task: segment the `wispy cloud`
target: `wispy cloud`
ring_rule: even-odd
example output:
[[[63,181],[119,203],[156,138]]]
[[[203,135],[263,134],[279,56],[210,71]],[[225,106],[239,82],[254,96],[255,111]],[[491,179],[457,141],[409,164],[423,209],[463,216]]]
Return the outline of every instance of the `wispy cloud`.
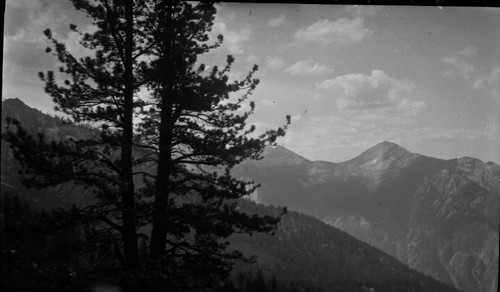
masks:
[[[328,44],[343,44],[351,42],[359,42],[365,37],[372,33],[372,31],[364,27],[363,18],[358,17],[353,19],[343,18],[338,19],[335,21],[331,21],[327,19],[322,19],[311,25],[305,28],[301,28],[295,33],[295,37],[303,41],[314,42]]]
[[[472,46],[467,46],[462,50],[458,52],[458,56],[459,55],[467,57],[470,57],[476,55],[477,50],[476,47]]]
[[[402,115],[415,114],[427,105],[422,101],[415,101],[410,99],[411,93],[416,87],[411,81],[405,80],[401,80],[391,77],[380,70],[372,70],[371,75],[357,74],[348,74],[331,79],[325,80],[317,84],[318,88],[326,90],[336,99],[337,109],[350,112],[377,113]]]
[[[500,66],[495,66],[490,73],[490,74],[478,77],[474,83],[473,86],[474,89],[478,90],[482,89],[487,91],[487,92],[493,100],[500,101]]]
[[[281,69],[285,66],[285,62],[281,57],[273,56],[267,56],[266,59],[266,69],[271,70],[277,70]]]
[[[245,58],[246,61],[250,63],[254,63],[258,61],[259,58],[255,55],[253,54],[249,54],[247,58]]]
[[[284,72],[294,76],[316,76],[321,75],[335,71],[327,65],[320,64],[311,60],[301,60],[286,68]]]
[[[490,72],[480,71],[473,65],[472,58],[477,54],[475,46],[468,46],[453,55],[443,57],[443,62],[452,67],[442,73],[446,76],[451,77],[455,76],[461,78],[466,81],[468,88],[475,93],[483,93],[493,100],[500,100],[500,65],[494,66]]]
[[[31,5],[26,4],[25,0],[16,5],[10,4],[8,5],[13,5],[17,8],[28,8],[28,14],[29,16],[28,25],[17,30],[16,34],[7,37],[5,41],[8,42],[24,42],[34,44],[41,47],[45,46],[46,42],[46,38],[43,32],[45,29],[50,28],[53,32],[54,36],[59,37],[56,30],[64,24],[68,24],[68,17],[64,14],[59,14],[60,8],[56,2],[46,8],[42,8],[40,4],[35,4],[35,2]],[[7,47],[10,44],[6,44]]]
[[[452,68],[446,71],[444,75],[449,76],[457,75],[462,77],[466,79],[470,79],[476,72],[476,70],[473,65],[465,60],[460,56],[447,56],[443,58],[443,62],[444,62],[452,67]]]
[[[213,26],[213,33],[217,34],[222,34],[224,38],[223,47],[227,49],[230,53],[235,54],[240,54],[244,52],[244,48],[243,43],[249,41],[251,33],[252,33],[251,29],[247,27],[239,29],[232,29],[227,26],[225,22],[221,21],[216,21]]]
[[[287,21],[284,15],[282,15],[276,18],[273,18],[269,20],[267,25],[271,27],[275,27],[279,26],[283,24]]]

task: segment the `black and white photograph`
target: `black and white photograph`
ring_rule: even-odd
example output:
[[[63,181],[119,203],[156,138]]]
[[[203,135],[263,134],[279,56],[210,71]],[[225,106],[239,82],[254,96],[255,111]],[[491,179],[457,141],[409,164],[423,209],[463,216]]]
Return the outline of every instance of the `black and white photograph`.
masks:
[[[487,1],[436,2],[400,1],[319,1],[312,3],[155,0],[8,0],[4,1],[3,42],[0,237],[0,291],[149,291],[344,292],[441,291],[498,292],[500,208],[500,9]]]

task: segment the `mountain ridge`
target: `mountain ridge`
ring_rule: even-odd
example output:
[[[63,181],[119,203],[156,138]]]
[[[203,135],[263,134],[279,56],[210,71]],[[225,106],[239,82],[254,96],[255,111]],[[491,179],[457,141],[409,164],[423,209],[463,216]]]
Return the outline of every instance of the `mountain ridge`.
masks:
[[[261,203],[273,205],[286,205],[289,209],[311,215],[345,231],[362,240],[370,243],[417,269],[458,288],[468,291],[496,291],[498,271],[498,230],[500,219],[500,166],[492,162],[484,162],[476,158],[463,157],[449,160],[430,157],[410,152],[395,143],[384,141],[365,151],[352,159],[338,163],[307,161],[300,164],[282,163],[269,164],[257,162],[250,164],[243,163],[233,172],[237,176],[245,176],[261,184],[260,188],[254,198]],[[274,161],[280,160],[274,156]]]

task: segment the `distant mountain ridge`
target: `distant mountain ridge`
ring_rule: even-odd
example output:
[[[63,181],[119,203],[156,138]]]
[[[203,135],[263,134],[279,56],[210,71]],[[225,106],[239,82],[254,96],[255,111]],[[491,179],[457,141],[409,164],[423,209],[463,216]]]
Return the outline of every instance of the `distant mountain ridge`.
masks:
[[[500,218],[500,165],[491,162],[485,163],[476,158],[463,157],[458,159],[444,160],[413,153],[393,143],[385,141],[378,144],[350,160],[339,163],[320,161],[310,161],[280,146],[268,149],[261,161],[245,162],[235,169],[234,174],[252,179],[263,185],[252,197],[260,203],[287,206],[291,209],[314,216],[382,249],[412,267],[465,291],[496,291],[498,284],[498,231]]]

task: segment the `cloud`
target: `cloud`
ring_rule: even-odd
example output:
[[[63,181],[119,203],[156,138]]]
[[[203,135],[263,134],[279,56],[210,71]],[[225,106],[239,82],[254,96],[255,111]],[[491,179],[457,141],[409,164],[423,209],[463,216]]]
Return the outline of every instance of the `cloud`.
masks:
[[[355,16],[373,15],[377,13],[377,11],[381,9],[381,7],[379,6],[368,5],[364,6],[356,5],[350,5],[346,7],[346,11],[350,13]]]
[[[500,101],[500,66],[495,66],[492,70],[490,74],[483,76],[478,77],[474,83],[473,86],[474,89],[478,90],[482,89],[487,91],[490,95],[493,100],[497,100]]]
[[[470,79],[476,72],[474,66],[459,56],[448,56],[443,58],[443,62],[444,62],[448,64],[452,67],[452,69],[446,71],[444,75],[450,76],[457,75],[462,77],[466,79]]]
[[[258,61],[258,57],[256,55],[252,54],[250,54],[245,60],[250,63],[254,63]]]
[[[457,53],[460,55],[466,57],[470,57],[475,55],[477,50],[476,47],[472,46],[468,46],[462,50]]]
[[[326,65],[322,65],[317,62],[310,60],[301,60],[286,68],[284,72],[294,76],[313,76],[322,75],[328,73],[333,72],[333,69]]]
[[[380,70],[373,70],[371,75],[357,74],[349,74],[337,77],[333,79],[325,80],[317,84],[318,88],[328,91],[335,99],[338,110],[348,112],[384,114],[407,115],[413,115],[426,106],[425,102],[421,101],[414,101],[410,100],[411,92],[415,89],[415,85],[411,81],[392,78]]]
[[[6,42],[25,42],[35,44],[42,47],[47,44],[45,34],[44,36],[43,31],[48,28],[52,30],[55,37],[60,37],[56,30],[64,24],[69,22],[67,15],[60,13],[61,7],[54,3],[45,9],[43,9],[36,4],[20,6],[17,8],[26,8],[28,12],[28,24],[17,30],[15,34],[6,38]],[[10,20],[14,22],[17,20]]]
[[[271,27],[276,27],[283,24],[287,21],[284,15],[282,15],[276,18],[273,18],[269,20],[267,25]]]
[[[266,69],[271,70],[277,70],[281,69],[285,66],[285,62],[282,58],[275,56],[267,56],[266,59]]]
[[[216,35],[222,34],[224,37],[224,41],[222,46],[226,48],[230,53],[235,54],[240,54],[244,52],[243,46],[243,42],[249,41],[252,31],[247,27],[237,30],[228,28],[225,22],[221,21],[216,21],[213,26],[213,32]]]
[[[10,87],[19,90],[19,84],[25,82],[29,86],[39,86],[40,82],[37,72],[41,70],[54,69],[57,63],[57,58],[44,52],[44,50],[50,43],[42,32],[47,28],[51,28],[54,36],[66,44],[65,34],[58,33],[63,25],[68,23],[68,15],[60,11],[64,9],[58,2],[54,3],[50,2],[45,5],[41,5],[39,1],[12,1],[7,3],[7,10],[6,25],[17,28],[12,30],[10,34],[6,34],[4,38],[4,67],[5,87]]]
[[[341,18],[334,21],[330,21],[327,19],[322,19],[306,28],[302,28],[297,31],[295,35],[296,38],[304,41],[321,43],[326,44],[345,44],[351,42],[359,42],[365,37],[372,33],[372,31],[364,27],[363,19],[358,17],[353,19]]]
[[[442,57],[443,62],[451,66],[451,68],[443,73],[447,76],[459,76],[467,80],[469,80],[477,75],[477,71],[470,61],[472,57],[477,54],[477,48],[473,46],[468,46],[463,49],[457,52],[453,55]]]
[[[468,46],[459,51],[455,55],[443,57],[443,62],[451,66],[451,68],[442,73],[446,76],[457,76],[465,80],[469,90],[473,91],[476,93],[481,93],[486,94],[487,98],[491,98],[493,100],[500,100],[500,66],[494,66],[489,73],[484,73],[485,71],[480,72],[471,62],[471,58],[477,54],[476,47]]]

